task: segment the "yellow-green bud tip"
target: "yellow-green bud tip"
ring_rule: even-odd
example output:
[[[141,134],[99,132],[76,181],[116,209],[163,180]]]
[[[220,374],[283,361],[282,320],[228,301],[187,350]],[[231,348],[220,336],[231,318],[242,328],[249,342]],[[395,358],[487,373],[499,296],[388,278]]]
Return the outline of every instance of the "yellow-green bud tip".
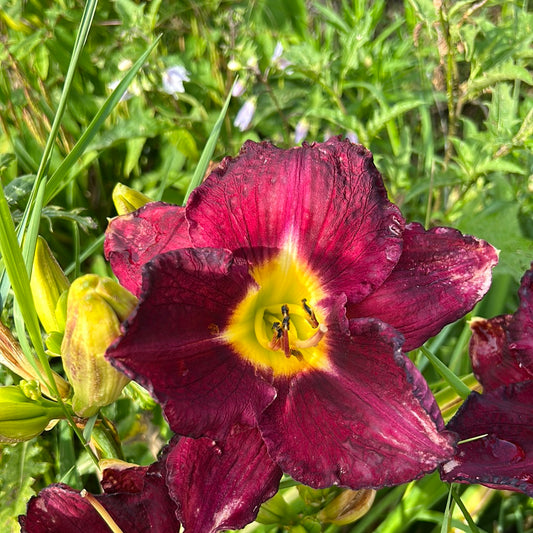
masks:
[[[120,183],[117,183],[112,192],[112,198],[118,214],[121,215],[127,214],[135,211],[146,204],[153,201],[151,198]]]

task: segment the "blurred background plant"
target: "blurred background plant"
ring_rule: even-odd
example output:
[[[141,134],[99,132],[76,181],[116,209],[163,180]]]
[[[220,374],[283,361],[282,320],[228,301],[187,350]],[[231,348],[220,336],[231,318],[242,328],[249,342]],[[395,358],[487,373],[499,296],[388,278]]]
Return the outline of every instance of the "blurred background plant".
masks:
[[[111,276],[100,247],[108,218],[116,215],[111,193],[118,181],[152,198],[180,204],[231,87],[234,95],[221,129],[213,160],[236,154],[245,139],[271,140],[282,148],[339,134],[366,145],[373,153],[393,201],[399,204],[407,220],[433,225],[451,225],[489,241],[502,251],[491,291],[473,313],[488,317],[515,310],[518,281],[533,259],[533,77],[531,73],[533,18],[527,1],[335,0],[175,1],[107,0],[99,2],[87,41],[76,66],[63,118],[45,174],[58,177],[47,192],[37,225],[72,282],[81,272]],[[16,226],[23,218],[63,89],[85,3],[75,0],[30,0],[26,2],[4,0],[0,2],[0,173],[9,209]],[[533,504],[524,496],[471,487],[453,492],[434,475],[407,486],[379,491],[371,511],[355,525],[321,525],[317,517],[322,507],[297,493],[286,493],[286,517],[249,531],[446,531],[451,528],[476,531],[454,504],[460,496],[482,531],[533,531]],[[62,480],[78,488],[96,489],[96,475],[88,454],[72,437],[72,428],[63,422],[42,437],[0,450],[0,525],[10,532],[29,497],[50,482]],[[121,398],[102,412],[115,423],[126,460],[148,465],[170,435],[158,407],[135,386],[128,386]],[[426,345],[454,373],[473,387],[467,351],[469,329],[464,320],[448,327]],[[98,130],[91,125],[112,91],[160,34],[160,43],[141,64],[138,73]],[[457,408],[457,397],[420,351],[412,354],[444,407]],[[11,296],[3,301],[3,322],[10,326],[16,318]],[[66,158],[88,130],[93,135],[77,157]],[[5,385],[19,383],[15,374],[0,368],[0,381]]]

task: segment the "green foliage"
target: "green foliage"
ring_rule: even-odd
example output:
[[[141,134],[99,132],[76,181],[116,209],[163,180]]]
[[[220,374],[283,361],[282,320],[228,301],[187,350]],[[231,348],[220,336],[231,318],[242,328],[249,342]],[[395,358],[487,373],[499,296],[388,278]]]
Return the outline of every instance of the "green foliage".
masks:
[[[50,481],[49,473],[52,461],[50,454],[41,444],[37,438],[31,441],[15,445],[3,446],[0,450],[0,500],[2,504],[0,508],[0,528],[3,532],[12,533],[19,531],[17,516],[25,513],[27,501],[45,484]]]
[[[30,361],[37,357],[48,368],[26,279],[32,259],[32,245],[38,233],[45,235],[56,257],[71,278],[85,272],[111,273],[100,252],[108,217],[114,216],[110,193],[118,180],[152,198],[182,204],[190,185],[200,181],[209,162],[236,153],[245,139],[269,139],[283,147],[294,145],[297,126],[305,121],[308,142],[332,135],[351,135],[371,149],[393,199],[408,219],[431,225],[452,225],[491,242],[502,251],[490,294],[475,311],[490,316],[513,310],[519,278],[533,259],[533,78],[531,74],[533,19],[527,0],[438,2],[430,0],[311,0],[232,2],[217,0],[171,2],[127,0],[93,2],[34,0],[0,3],[0,62],[0,174],[6,199],[0,203],[2,228],[0,247],[4,256],[0,271],[10,270],[0,283],[4,319],[14,326]],[[503,531],[526,531],[533,518],[532,501],[519,495],[493,495],[498,513],[482,505],[476,514],[471,511],[477,492],[448,488],[433,475],[409,486],[380,491],[370,513],[347,531],[439,531],[444,523],[465,531],[492,530],[494,523]],[[41,440],[0,449],[0,528],[17,531],[14,518],[31,495],[51,481],[63,480],[78,488],[96,481],[87,450],[73,438],[73,429],[63,422],[55,432],[55,462]],[[112,419],[118,431],[104,434],[109,450],[120,441],[125,459],[148,465],[170,435],[160,411],[141,391],[129,386],[125,397],[103,410],[108,419],[95,421],[96,434]],[[412,355],[441,397],[453,395],[446,379],[464,392],[464,382],[471,378],[467,350],[469,330],[464,321],[448,327],[428,343],[427,350],[441,359],[444,382],[421,353]],[[320,531],[315,510],[294,489],[286,488],[285,527],[291,531]],[[165,93],[166,69],[179,65],[189,71],[183,92]],[[248,129],[241,131],[232,123],[242,105],[252,99],[257,107]],[[276,524],[252,525],[250,531],[277,531]],[[237,75],[244,92],[228,100]],[[459,514],[462,502],[469,517]],[[11,286],[18,303],[13,307]],[[13,377],[0,374],[10,384]]]

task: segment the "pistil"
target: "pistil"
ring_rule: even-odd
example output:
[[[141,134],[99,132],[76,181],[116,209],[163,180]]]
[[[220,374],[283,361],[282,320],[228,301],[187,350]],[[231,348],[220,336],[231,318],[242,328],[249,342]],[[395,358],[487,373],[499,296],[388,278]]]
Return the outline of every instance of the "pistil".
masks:
[[[317,331],[313,335],[307,339],[303,340],[297,339],[293,343],[296,348],[309,348],[317,346],[322,338],[323,338],[328,329],[324,324],[320,324]]]

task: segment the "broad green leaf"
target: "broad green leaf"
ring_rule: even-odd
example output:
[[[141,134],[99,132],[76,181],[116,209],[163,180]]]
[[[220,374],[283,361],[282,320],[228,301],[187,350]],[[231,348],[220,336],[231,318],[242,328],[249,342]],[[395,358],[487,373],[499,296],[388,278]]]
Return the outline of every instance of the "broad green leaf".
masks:
[[[11,446],[3,446],[0,450],[0,504],[0,521],[1,531],[7,533],[15,533],[21,531],[18,522],[18,515],[25,514],[27,502],[41,487],[36,483],[36,479],[42,476],[50,477],[53,461],[48,452],[43,448],[38,439]]]
[[[460,86],[462,101],[470,101],[477,96],[485,89],[502,81],[515,80],[519,80],[529,85],[533,85],[533,77],[529,71],[524,67],[509,62],[485,72],[479,77],[469,80]]]

